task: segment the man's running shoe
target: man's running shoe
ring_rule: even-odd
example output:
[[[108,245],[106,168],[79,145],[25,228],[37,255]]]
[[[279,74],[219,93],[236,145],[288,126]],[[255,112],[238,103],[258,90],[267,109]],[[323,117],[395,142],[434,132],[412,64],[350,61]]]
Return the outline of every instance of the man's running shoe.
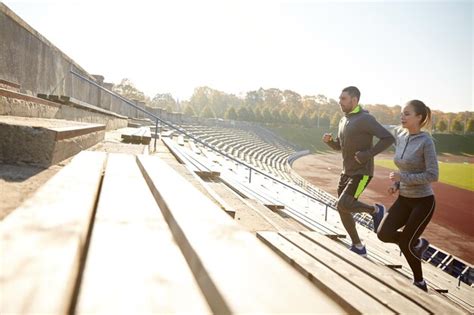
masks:
[[[350,250],[356,253],[361,256],[366,257],[367,257],[367,251],[365,246],[364,246],[360,249],[358,248],[354,245],[353,244],[350,248]]]

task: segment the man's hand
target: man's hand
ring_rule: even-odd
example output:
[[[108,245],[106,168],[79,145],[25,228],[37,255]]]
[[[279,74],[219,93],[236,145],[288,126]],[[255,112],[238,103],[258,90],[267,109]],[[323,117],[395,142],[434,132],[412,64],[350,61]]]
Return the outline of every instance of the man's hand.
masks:
[[[359,151],[355,153],[354,158],[359,164],[362,164],[367,162],[370,158],[371,157],[369,152],[365,151]]]
[[[400,180],[400,173],[398,172],[391,172],[389,175],[390,180],[393,182],[399,182]]]
[[[333,141],[332,134],[330,133],[326,133],[324,134],[322,139],[324,143],[328,143],[332,141]]]

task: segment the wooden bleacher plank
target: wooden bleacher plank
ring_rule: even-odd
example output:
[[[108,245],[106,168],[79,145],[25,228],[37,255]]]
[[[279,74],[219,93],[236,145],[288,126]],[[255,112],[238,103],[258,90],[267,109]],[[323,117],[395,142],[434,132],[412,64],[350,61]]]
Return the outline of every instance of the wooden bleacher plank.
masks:
[[[276,229],[272,222],[268,221],[263,218],[251,208],[242,202],[242,199],[237,194],[222,183],[210,183],[212,188],[219,192],[219,195],[223,196],[235,211],[233,218],[242,227],[248,231],[254,233],[258,231],[275,231]]]
[[[326,266],[334,272],[348,281],[373,298],[393,312],[410,314],[414,313],[418,314],[423,313],[427,313],[427,310],[422,309],[411,301],[407,300],[396,292],[385,286],[377,279],[372,278],[363,271],[353,265],[353,264],[340,259],[335,255],[298,233],[282,232],[280,235],[299,248]],[[372,268],[372,263],[366,261],[363,268]],[[373,313],[373,310],[364,310],[364,313]],[[356,255],[350,251],[349,254]]]
[[[206,179],[216,179],[220,176],[220,172],[213,169],[213,166],[209,166],[209,162],[207,160],[195,155],[190,154],[188,150],[184,149],[178,145],[174,145],[176,143],[167,139],[163,139],[164,142],[167,142],[168,148],[173,151],[174,154],[179,156],[179,159],[183,161],[186,165],[192,168],[193,172],[199,176]]]
[[[126,313],[130,314],[177,313],[210,313],[210,310],[170,231],[168,226],[145,181],[132,155],[110,154],[108,159],[86,262],[82,279],[81,289],[76,309],[76,314],[109,314]]]
[[[337,274],[327,266],[312,257],[299,248],[294,244],[277,233],[273,232],[258,232],[257,237],[307,277],[320,288],[325,291],[330,293],[346,311],[351,314],[360,314],[367,313],[374,314],[389,313],[393,314],[394,311],[386,307],[351,282]]]
[[[0,277],[1,314],[39,313],[48,314],[66,314],[72,302],[78,273],[100,185],[106,153],[83,151],[71,160],[72,161],[45,184],[29,199],[2,221],[0,225],[1,244]]]
[[[286,219],[281,216],[279,211],[275,212],[269,209],[254,199],[242,199],[242,203],[243,202],[253,209],[262,216],[266,220],[270,222],[276,227],[278,231],[293,231],[297,228],[300,232],[308,229],[303,226],[293,219],[291,218]],[[292,220],[293,222],[289,221],[287,220]]]
[[[417,288],[411,284],[410,280],[403,277],[397,272],[377,264],[370,264],[370,268],[367,268],[368,260],[356,254],[351,253],[348,249],[333,241],[315,232],[300,232],[300,234],[331,252],[340,259],[352,264],[372,277],[379,280],[388,287],[421,306],[425,309],[432,312],[443,314],[461,314],[465,313],[461,308],[451,303],[435,291],[430,291],[428,294]]]
[[[251,234],[245,231],[214,204],[174,171],[166,163],[155,157],[139,156],[137,160],[141,170],[173,233],[211,308],[214,313],[238,313],[263,312],[267,313],[286,312],[314,312],[339,313],[343,311],[341,307],[280,259],[275,259],[275,254],[256,240]]]

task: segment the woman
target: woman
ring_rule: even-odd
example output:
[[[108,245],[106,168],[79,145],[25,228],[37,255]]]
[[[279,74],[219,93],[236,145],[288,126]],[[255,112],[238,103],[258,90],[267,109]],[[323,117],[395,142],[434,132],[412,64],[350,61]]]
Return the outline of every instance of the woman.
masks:
[[[429,242],[425,239],[420,237],[432,217],[435,207],[435,199],[430,183],[438,181],[438,163],[434,144],[430,134],[420,130],[431,122],[431,111],[424,103],[418,100],[412,100],[402,109],[401,122],[404,129],[400,129],[396,138],[396,149],[394,161],[400,172],[392,172],[389,177],[393,184],[389,189],[389,193],[393,194],[399,192],[398,198],[391,207],[378,232],[378,237],[381,241],[398,244],[406,259],[414,275],[414,285],[427,292],[427,285],[423,278],[421,263],[423,253],[428,248]],[[403,231],[397,231],[403,226]]]

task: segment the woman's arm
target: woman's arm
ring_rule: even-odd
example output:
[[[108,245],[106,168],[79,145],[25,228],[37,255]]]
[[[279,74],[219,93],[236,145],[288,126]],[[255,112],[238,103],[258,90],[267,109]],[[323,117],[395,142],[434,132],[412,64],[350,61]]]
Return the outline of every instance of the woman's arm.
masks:
[[[424,143],[423,150],[425,165],[425,171],[420,173],[404,173],[404,172],[400,174],[400,181],[406,184],[424,184],[438,181],[439,174],[438,163],[435,147],[433,142],[430,138]]]

